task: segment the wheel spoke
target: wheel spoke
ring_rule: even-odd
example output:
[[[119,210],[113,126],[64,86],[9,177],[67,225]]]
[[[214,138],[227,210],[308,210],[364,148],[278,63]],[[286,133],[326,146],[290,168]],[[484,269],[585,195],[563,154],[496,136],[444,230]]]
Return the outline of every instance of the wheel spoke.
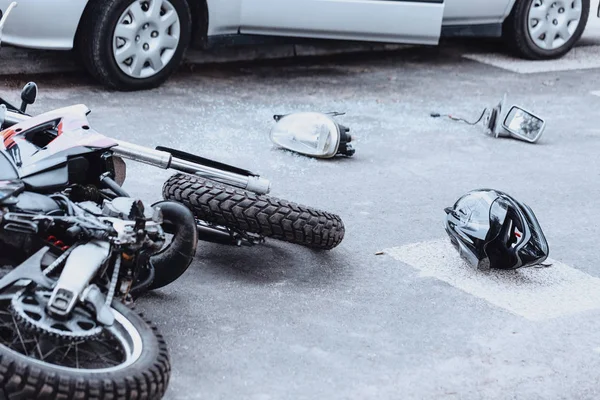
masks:
[[[163,66],[163,62],[161,58],[160,52],[159,50],[155,50],[150,54],[149,61],[152,67],[155,71],[161,70]]]
[[[138,26],[142,24],[147,19],[146,14],[141,7],[142,7],[142,3],[139,1],[137,1],[132,4],[131,5],[129,9],[133,21],[132,23],[137,25]]]
[[[111,355],[112,352],[109,352],[102,354],[95,351],[90,351],[83,349],[79,349],[79,351],[82,355],[86,355],[89,357],[94,357],[91,359],[96,360],[100,360],[109,365],[112,366],[118,365],[118,361],[116,361],[112,359],[106,357],[107,355]]]
[[[127,43],[120,49],[118,49],[115,55],[115,59],[118,63],[122,63],[126,61],[128,59],[135,56],[136,54],[136,49],[134,44],[132,43]]]
[[[144,62],[139,56],[135,56],[130,67],[131,72],[132,76],[137,77],[139,77],[144,66]]]
[[[78,346],[79,345],[75,344],[75,354],[76,368],[79,369],[79,355]]]
[[[554,29],[549,29],[546,33],[546,35],[544,39],[544,43],[546,47],[546,49],[551,49],[553,44],[556,37],[556,30]]]
[[[582,9],[578,7],[574,8],[568,8],[566,11],[566,17],[568,22],[577,20],[581,19]]]
[[[36,346],[35,346],[39,354],[40,358],[40,360],[44,360],[44,356],[42,352],[38,341],[36,339],[35,344],[36,342]]]
[[[547,27],[545,23],[540,22],[538,25],[533,28],[531,28],[530,33],[532,38],[537,41],[541,36],[543,34],[547,34],[548,32]]]
[[[137,30],[137,24],[128,24],[120,23],[122,24],[118,24],[116,29],[115,30],[115,36],[118,37],[125,39],[129,42],[133,42],[135,39],[136,34]]]
[[[12,317],[14,325],[16,329],[16,332],[21,343],[25,354],[27,354],[27,349],[24,342],[21,334],[17,323],[14,318],[15,317]]]
[[[569,31],[568,26],[567,24],[563,24],[558,30],[558,35],[563,39],[566,41],[570,40],[571,34]]]
[[[540,6],[538,7],[534,7],[530,10],[530,14],[529,15],[530,19],[535,19],[541,21],[546,19],[547,10],[545,6]]]
[[[176,12],[175,10],[171,10],[165,14],[161,19],[160,22],[162,30],[165,32],[174,24],[178,21],[178,17]]]
[[[170,35],[164,34],[161,38],[161,48],[166,49],[176,49],[179,42],[178,38],[176,38]]]
[[[147,12],[149,16],[150,19],[154,21],[158,21],[160,18],[160,13],[162,5],[162,0],[151,0],[151,2],[149,8]]]

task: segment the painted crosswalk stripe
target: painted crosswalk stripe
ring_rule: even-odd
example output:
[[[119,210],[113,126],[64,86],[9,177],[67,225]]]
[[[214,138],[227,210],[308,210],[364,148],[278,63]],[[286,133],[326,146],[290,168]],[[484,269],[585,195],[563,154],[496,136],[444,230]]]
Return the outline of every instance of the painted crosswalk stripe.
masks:
[[[583,46],[575,48],[561,59],[553,60],[533,61],[516,58],[508,54],[498,53],[488,53],[464,54],[462,57],[475,61],[510,71],[522,74],[528,74],[550,72],[600,68],[600,45],[592,45],[590,46]]]
[[[600,308],[600,279],[592,276],[555,260],[548,260],[554,264],[547,268],[530,268],[513,271],[497,271],[483,272],[474,270],[464,263],[447,238],[434,241],[411,244],[405,246],[386,249],[385,253],[397,260],[409,265],[421,272],[421,276],[434,278],[445,282],[465,292],[511,312],[531,320],[544,320]]]

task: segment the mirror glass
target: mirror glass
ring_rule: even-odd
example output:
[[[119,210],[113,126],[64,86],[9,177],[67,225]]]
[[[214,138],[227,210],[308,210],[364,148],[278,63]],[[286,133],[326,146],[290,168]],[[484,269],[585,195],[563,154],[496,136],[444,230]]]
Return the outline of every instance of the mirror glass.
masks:
[[[533,142],[537,140],[541,135],[545,126],[544,120],[521,108],[513,106],[506,117],[503,124],[505,129],[518,138]]]

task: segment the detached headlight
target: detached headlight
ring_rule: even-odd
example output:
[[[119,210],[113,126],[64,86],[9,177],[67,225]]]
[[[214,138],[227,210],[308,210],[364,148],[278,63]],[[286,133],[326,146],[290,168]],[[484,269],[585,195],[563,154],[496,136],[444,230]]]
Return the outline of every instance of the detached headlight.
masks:
[[[304,112],[285,115],[277,115],[273,117],[277,122],[271,131],[270,137],[273,142],[280,147],[303,154],[319,158],[331,158],[339,154],[348,156],[352,156],[355,151],[350,143],[352,139],[348,133],[350,128],[342,126],[336,122],[329,116],[325,114],[312,112]]]

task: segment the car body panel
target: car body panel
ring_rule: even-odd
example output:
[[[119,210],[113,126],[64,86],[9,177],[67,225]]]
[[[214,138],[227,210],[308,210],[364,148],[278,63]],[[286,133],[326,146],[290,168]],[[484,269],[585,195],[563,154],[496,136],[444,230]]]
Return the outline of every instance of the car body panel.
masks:
[[[72,48],[76,31],[87,2],[86,0],[18,0],[18,6],[14,8],[4,27],[2,42],[8,44],[21,47],[55,50],[68,50]],[[13,0],[0,0],[0,10],[5,10]]]
[[[478,25],[502,23],[510,13],[515,0],[474,0],[446,0],[446,5],[443,20],[443,25]]]
[[[209,16],[208,36],[214,37],[241,34],[377,41],[387,42],[436,44],[442,27],[451,29],[454,36],[477,35],[496,35],[500,32],[501,24],[509,14],[516,0],[444,0],[400,0],[207,0]],[[23,47],[56,50],[68,50],[72,48],[78,25],[88,0],[19,0],[4,29],[3,43]],[[12,0],[0,0],[0,10],[5,10]]]
[[[239,32],[242,3],[243,0],[207,0],[207,2],[209,13],[209,19],[208,36],[237,34]]]
[[[430,44],[438,44],[444,10],[443,0],[392,1],[388,0],[276,0],[243,0],[242,5],[240,33],[245,34],[254,34],[337,39],[411,43]]]

